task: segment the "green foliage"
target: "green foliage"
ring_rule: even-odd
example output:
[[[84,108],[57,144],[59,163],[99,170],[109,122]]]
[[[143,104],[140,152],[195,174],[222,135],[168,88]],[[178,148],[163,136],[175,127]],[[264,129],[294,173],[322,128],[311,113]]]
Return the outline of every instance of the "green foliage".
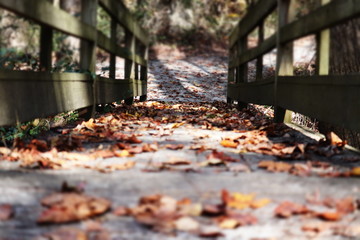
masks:
[[[97,29],[101,31],[103,33],[108,37],[110,37],[111,33],[111,18],[107,12],[101,7],[98,7],[97,10]]]
[[[12,70],[39,70],[39,60],[33,56],[22,51],[14,48],[1,48],[0,51],[0,68]]]

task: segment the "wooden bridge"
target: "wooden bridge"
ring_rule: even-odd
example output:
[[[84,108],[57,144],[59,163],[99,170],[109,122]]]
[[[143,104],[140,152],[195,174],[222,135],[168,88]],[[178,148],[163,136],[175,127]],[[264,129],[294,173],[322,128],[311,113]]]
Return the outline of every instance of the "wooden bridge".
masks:
[[[285,115],[287,109],[327,122],[343,126],[353,130],[360,130],[360,78],[360,74],[344,75],[329,75],[330,27],[337,25],[360,15],[360,0],[322,0],[322,6],[299,19],[295,19],[295,9],[291,4],[295,1],[287,0],[260,0],[248,13],[232,33],[230,39],[230,56],[228,82],[228,102],[238,101],[241,107],[249,103],[275,105],[275,121],[289,121],[290,111]],[[293,41],[311,34],[316,34],[317,38],[316,74],[312,76],[293,76]],[[264,80],[263,73],[263,55],[276,48],[277,50],[276,72],[273,78]],[[278,25],[277,32],[268,38],[264,40],[264,20],[275,10],[278,14]],[[257,58],[256,77],[256,82],[248,82],[247,78],[248,74],[247,64]],[[258,47],[249,49],[247,45],[248,35],[258,27]]]
[[[0,70],[0,125],[8,125],[71,110],[83,108],[98,104],[108,103],[124,99],[130,102],[136,96],[140,96],[141,101],[146,99],[147,81],[147,57],[148,41],[147,34],[137,23],[121,1],[107,0],[82,1],[81,20],[54,6],[51,1],[39,0],[16,1],[12,0],[0,0],[0,7],[8,10],[33,21],[41,26],[40,47],[40,64],[43,71],[39,72]],[[81,39],[80,62],[82,73],[51,73],[52,38],[54,29],[67,34]],[[110,78],[103,78],[95,75],[96,46],[110,53]],[[98,3],[111,17],[111,34],[110,39],[96,28],[97,11]],[[115,79],[116,56],[125,59],[125,79]],[[125,29],[125,47],[119,47],[116,35],[118,24]]]
[[[147,34],[137,23],[121,1],[107,0],[82,1],[81,19],[76,18],[54,6],[51,1],[41,0],[16,1],[12,0],[0,0],[0,7],[16,13],[21,16],[34,21],[41,26],[40,47],[40,64],[44,71],[32,72],[0,70],[0,125],[8,125],[71,110],[83,108],[98,104],[108,103],[124,99],[129,102],[137,95],[142,100],[146,100],[147,78],[147,59],[148,41]],[[322,0],[323,6],[307,15],[295,20],[295,11],[290,0],[260,0],[237,26],[230,38],[230,56],[228,82],[228,102],[238,101],[241,106],[250,103],[275,105],[275,121],[283,121],[287,109],[324,121],[345,126],[350,129],[360,130],[360,99],[358,95],[360,88],[359,74],[347,75],[329,75],[329,55],[330,37],[329,28],[360,15],[360,0]],[[51,73],[52,34],[54,29],[81,39],[80,65],[83,73]],[[293,40],[315,33],[317,37],[317,55],[316,74],[312,76],[293,76]],[[95,76],[95,52],[96,46],[110,53],[110,78]],[[276,74],[273,78],[265,80],[262,75],[263,69],[263,55],[277,48]],[[111,34],[110,39],[96,28],[96,17],[98,4],[111,16]],[[278,31],[266,40],[264,37],[265,26],[264,21],[274,11],[278,12]],[[116,56],[125,59],[124,79],[115,79]],[[248,73],[247,64],[257,58],[256,82],[247,82]],[[248,34],[258,27],[259,42],[257,47],[249,49],[247,45]],[[117,45],[116,31],[118,24],[126,29],[125,48]]]

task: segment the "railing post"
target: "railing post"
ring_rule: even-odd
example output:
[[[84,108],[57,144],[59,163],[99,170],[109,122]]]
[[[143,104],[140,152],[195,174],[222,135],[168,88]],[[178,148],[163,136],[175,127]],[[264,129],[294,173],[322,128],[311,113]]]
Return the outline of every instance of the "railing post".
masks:
[[[261,55],[261,56],[257,58],[256,73],[256,81],[261,81],[263,77],[263,55]],[[264,39],[264,21],[265,20],[261,21],[259,25],[258,40],[258,46],[259,46],[263,43]]]
[[[82,70],[87,71],[93,76],[96,71],[96,39],[93,41],[81,40],[80,53],[80,66]],[[86,23],[96,28],[97,20],[97,12],[98,0],[82,0],[81,3],[82,10],[81,13],[81,20]],[[96,91],[96,82],[94,82],[92,88],[93,86],[93,106],[85,107],[83,111],[82,110],[84,118],[89,118],[93,116],[95,112],[95,106],[97,97],[96,96],[97,92]]]
[[[134,55],[134,53],[135,55],[136,39],[133,33],[127,29],[125,29],[125,48]],[[125,79],[132,80],[132,82],[135,78],[135,66],[134,61],[129,59],[125,59]],[[129,105],[131,105],[133,102],[133,96],[126,99],[125,98],[125,103]],[[132,88],[133,92],[132,95],[134,95],[134,87]]]
[[[228,83],[228,88],[227,93],[228,91],[227,101],[228,104],[232,104],[234,100],[229,97],[229,87],[230,83],[234,83],[235,79],[235,69],[237,68],[232,67],[230,68],[229,66],[228,70],[228,80],[227,85]],[[235,43],[235,46],[233,46],[230,48],[229,49],[229,65],[232,64],[231,63],[237,55],[237,53],[236,49],[235,49],[237,45]]]
[[[117,44],[117,22],[115,18],[113,16],[111,19],[111,42],[113,46],[116,46]],[[109,77],[115,79],[116,77],[116,54],[112,53],[110,55],[110,64],[109,73]]]
[[[52,45],[53,37],[53,29],[50,27],[42,25],[41,27],[40,34],[40,67],[41,71],[51,71],[52,63],[52,51],[53,43]],[[46,0],[52,4],[53,4],[53,0]]]
[[[326,29],[318,33],[316,37],[317,43],[316,55],[317,53],[316,60],[316,68],[315,70],[317,75],[329,75],[330,55],[330,29]],[[319,131],[322,133],[326,134],[327,131],[329,131],[328,124],[322,121],[319,121],[318,126]],[[330,2],[332,0],[321,0],[321,5],[324,5]]]
[[[146,101],[147,99],[147,75],[148,71],[147,66],[144,66],[140,65],[140,79],[142,82],[143,89],[142,90],[142,94],[140,97],[140,101]],[[148,51],[147,46],[141,44],[140,47],[140,56],[144,58],[147,62],[148,60]]]
[[[245,83],[248,81],[248,67],[247,63],[243,63],[238,67],[236,69],[236,83],[242,82]],[[247,39],[247,35],[246,35],[239,39],[238,46],[238,50],[239,54],[236,56],[238,57],[247,50],[248,46]],[[247,108],[248,104],[237,99],[238,103],[238,109],[241,110],[244,108]]]
[[[278,105],[278,93],[277,89],[279,76],[293,76],[293,43],[281,44],[281,37],[280,32],[281,28],[287,24],[295,18],[295,12],[296,8],[290,5],[295,2],[292,0],[278,0],[278,18],[277,41],[277,62],[275,79],[274,88],[274,101],[275,109],[274,122],[291,122],[291,118],[292,112],[283,108]]]
[[[80,59],[80,65],[83,70],[86,70],[92,73],[95,73],[96,55],[96,42],[92,42],[85,40],[81,40]],[[98,1],[96,0],[82,0],[81,5],[82,9],[81,14],[81,19],[83,22],[88,24],[96,28],[97,20],[97,11]]]

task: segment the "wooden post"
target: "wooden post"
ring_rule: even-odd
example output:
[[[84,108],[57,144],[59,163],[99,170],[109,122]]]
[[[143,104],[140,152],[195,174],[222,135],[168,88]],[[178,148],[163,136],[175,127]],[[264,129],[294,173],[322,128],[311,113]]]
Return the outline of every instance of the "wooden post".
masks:
[[[244,83],[248,81],[248,67],[247,63],[243,63],[238,67],[236,69],[236,81],[237,83],[242,82]],[[245,35],[239,40],[238,45],[238,49],[239,55],[238,53],[237,57],[244,53],[247,49],[247,35]],[[245,102],[243,102],[239,99],[236,100],[238,101],[237,108],[240,110],[244,109],[242,108],[247,108],[248,104]]]
[[[80,57],[80,65],[82,69],[83,70],[91,72],[91,73],[95,73],[96,55],[96,42],[92,42],[85,40],[81,40]],[[84,23],[86,23],[96,28],[97,20],[97,11],[98,1],[96,0],[82,0],[82,4],[81,19]]]
[[[316,60],[316,68],[315,70],[317,75],[329,75],[330,55],[330,29],[326,29],[317,34],[317,46],[316,55],[317,53]],[[326,135],[326,134],[329,130],[329,126],[330,125],[325,122],[321,121],[319,121],[318,126],[319,131],[322,133]],[[330,0],[321,0],[321,5],[324,5],[330,2]]]
[[[112,16],[111,23],[111,42],[113,46],[116,46],[117,44],[117,22],[115,18],[113,17]],[[115,79],[116,77],[116,55],[112,53],[110,55],[110,62],[109,77]]]
[[[256,81],[261,81],[263,77],[263,55],[261,55],[261,56],[257,58],[256,73]],[[264,39],[264,21],[265,20],[261,21],[259,25],[258,40],[258,46],[259,46],[263,43]]]
[[[144,66],[140,65],[140,80],[146,84],[145,86],[147,86],[147,73],[148,71],[147,66]],[[146,60],[148,60],[148,51],[147,46],[140,44],[140,56],[144,58]],[[146,101],[147,99],[147,90],[146,88],[142,90],[143,95],[140,96],[140,101]]]
[[[292,0],[278,0],[278,17],[277,44],[277,66],[275,78],[275,82],[274,86],[275,86],[274,92],[275,106],[275,111],[274,122],[291,122],[291,118],[292,112],[283,108],[278,106],[277,95],[278,76],[293,76],[293,42],[284,45],[280,43],[280,29],[294,19],[295,19],[295,12],[296,8],[291,5],[295,2]]]
[[[125,29],[125,48],[133,54],[134,57],[135,51],[135,47],[136,41],[135,37],[132,32],[131,32],[127,29]],[[129,59],[125,59],[125,79],[132,79],[132,81],[135,77],[135,66],[134,61]],[[133,97],[132,97],[125,99],[125,104],[130,105],[133,103]],[[133,96],[134,94],[134,88],[133,90]]]
[[[42,25],[41,27],[40,34],[40,69],[43,71],[51,71],[52,65],[52,52],[53,42],[52,44],[53,38],[53,29],[47,26]],[[53,4],[53,0],[47,0],[52,4]]]
[[[96,40],[94,41],[81,40],[80,53],[80,66],[83,71],[87,71],[93,76],[96,71]],[[81,13],[81,20],[86,23],[96,28],[97,20],[97,14],[98,0],[82,0],[81,3],[82,10]],[[96,84],[94,81],[93,86],[93,106],[86,107],[82,110],[83,114],[83,117],[87,119],[93,117],[95,113],[96,95],[97,93],[96,88]]]

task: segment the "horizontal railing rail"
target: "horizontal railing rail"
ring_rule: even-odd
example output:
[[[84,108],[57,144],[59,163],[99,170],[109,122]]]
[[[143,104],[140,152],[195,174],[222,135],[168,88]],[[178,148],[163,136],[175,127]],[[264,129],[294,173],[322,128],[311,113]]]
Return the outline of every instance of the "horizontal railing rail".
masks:
[[[147,32],[141,28],[134,18],[121,1],[117,0],[82,0],[81,19],[77,18],[53,5],[52,0],[24,0],[20,1],[8,0],[0,0],[0,8],[13,12],[41,26],[40,43],[40,62],[42,71],[38,72],[24,71],[0,70],[0,126],[10,125],[40,117],[47,117],[61,112],[84,108],[98,104],[104,104],[126,99],[129,104],[134,96],[140,96],[141,101],[146,99],[147,89],[148,46],[149,42]],[[53,29],[81,39],[80,61],[81,73],[51,73],[51,62]],[[95,76],[96,52],[97,46],[110,54],[109,78]],[[108,37],[96,28],[97,8],[101,7],[111,16],[111,36]],[[124,73],[125,79],[116,79],[116,57],[125,59]],[[125,47],[118,46],[117,31],[118,26],[125,28]]]
[[[275,106],[275,121],[281,121],[286,120],[285,109],[292,110],[323,121],[339,125],[356,131],[360,131],[360,74],[329,75],[329,68],[330,36],[329,28],[345,22],[346,21],[360,16],[360,0],[322,0],[322,6],[302,17],[295,19],[295,10],[291,0],[282,0],[274,1],[260,0],[249,11],[230,36],[230,47],[228,85],[228,102],[238,101],[240,108],[250,103]],[[316,59],[316,73],[312,76],[293,76],[293,41],[311,34],[316,34],[317,40]],[[271,79],[264,80],[262,57],[276,48],[276,71]],[[278,28],[275,34],[264,40],[264,20],[276,9],[278,16]],[[247,45],[248,35],[258,27],[259,41],[256,47],[249,49]],[[248,82],[248,75],[247,64],[253,60],[257,60],[255,82]]]

